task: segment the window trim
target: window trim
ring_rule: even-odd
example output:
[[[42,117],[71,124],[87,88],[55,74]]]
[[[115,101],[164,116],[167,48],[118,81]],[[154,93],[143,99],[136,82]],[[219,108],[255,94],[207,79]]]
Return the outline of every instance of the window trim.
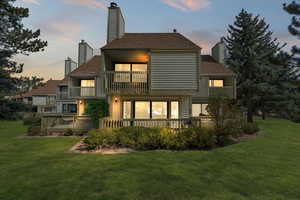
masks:
[[[135,108],[135,103],[138,102],[150,102],[150,117],[149,119],[157,120],[170,119],[174,119],[172,118],[171,117],[171,102],[178,102],[178,118],[176,119],[180,119],[180,108],[181,104],[179,100],[148,100],[144,99],[138,100],[129,100],[123,99],[122,102],[121,107],[122,119],[126,119],[124,117],[124,102],[131,102],[131,118],[129,119],[138,119],[135,116],[136,111]],[[152,114],[152,102],[166,102],[167,104],[167,118],[157,119],[153,119]]]

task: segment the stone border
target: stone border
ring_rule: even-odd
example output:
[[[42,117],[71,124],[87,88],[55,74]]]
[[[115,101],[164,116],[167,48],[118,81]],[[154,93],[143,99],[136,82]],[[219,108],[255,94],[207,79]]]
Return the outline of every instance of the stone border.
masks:
[[[91,151],[87,150],[86,146],[83,141],[83,138],[81,141],[76,144],[70,149],[65,153],[71,153],[88,154],[100,154],[104,155],[121,154],[126,154],[132,152],[136,152],[135,150],[128,148],[104,148],[97,150],[95,150]]]

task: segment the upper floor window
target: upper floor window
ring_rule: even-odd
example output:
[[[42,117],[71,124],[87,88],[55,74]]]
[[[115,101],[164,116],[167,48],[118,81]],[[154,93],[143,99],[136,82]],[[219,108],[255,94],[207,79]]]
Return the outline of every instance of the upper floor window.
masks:
[[[120,73],[115,73],[114,80],[116,82],[147,82],[147,64],[115,64],[115,72],[119,72]]]
[[[95,80],[81,80],[81,87],[95,87]]]
[[[224,87],[224,80],[209,80],[209,87]]]

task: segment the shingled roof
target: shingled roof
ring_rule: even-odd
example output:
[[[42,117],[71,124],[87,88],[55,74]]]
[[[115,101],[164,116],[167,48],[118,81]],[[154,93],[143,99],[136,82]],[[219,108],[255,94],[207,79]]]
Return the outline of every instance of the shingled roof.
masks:
[[[93,57],[90,60],[83,64],[73,71],[65,78],[62,80],[60,84],[67,83],[68,79],[68,77],[73,76],[93,76],[97,75],[98,72],[101,72],[101,66],[100,68],[101,62],[101,56],[98,55]]]
[[[184,36],[179,33],[125,33],[124,36],[119,39],[116,39],[102,47],[102,49],[155,49],[178,50],[197,50],[201,49],[200,47]]]
[[[45,84],[45,85],[40,87],[36,89],[31,90],[30,93],[31,91],[31,96],[48,95],[56,95],[57,89],[57,87],[61,80],[48,80]]]
[[[200,73],[203,74],[234,74],[233,72],[222,64],[218,63],[212,56],[208,55],[203,55],[201,56],[202,60],[202,64]]]

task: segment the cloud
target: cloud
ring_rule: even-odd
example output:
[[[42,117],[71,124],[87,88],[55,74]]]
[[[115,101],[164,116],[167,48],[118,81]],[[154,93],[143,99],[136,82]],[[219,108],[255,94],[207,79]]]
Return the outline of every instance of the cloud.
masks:
[[[169,5],[170,6],[178,9],[185,12],[192,11],[196,11],[200,9],[209,7],[211,3],[210,0],[160,0],[163,2]]]
[[[84,29],[84,25],[81,24],[77,22],[67,19],[61,19],[53,18],[44,21],[38,24],[38,26],[41,30],[42,31],[42,35],[44,35],[56,38],[56,39],[68,42],[74,43]]]
[[[36,4],[40,4],[39,1],[40,0],[22,0],[23,2],[28,3]]]
[[[190,39],[202,48],[202,54],[209,54],[211,53],[211,49],[220,39],[225,34],[221,31],[217,30],[210,30],[204,31],[200,30],[196,30],[185,34],[188,36],[189,40]]]
[[[104,2],[97,0],[64,0],[65,3],[74,5],[86,7],[91,9],[96,8],[106,8],[106,4]]]

